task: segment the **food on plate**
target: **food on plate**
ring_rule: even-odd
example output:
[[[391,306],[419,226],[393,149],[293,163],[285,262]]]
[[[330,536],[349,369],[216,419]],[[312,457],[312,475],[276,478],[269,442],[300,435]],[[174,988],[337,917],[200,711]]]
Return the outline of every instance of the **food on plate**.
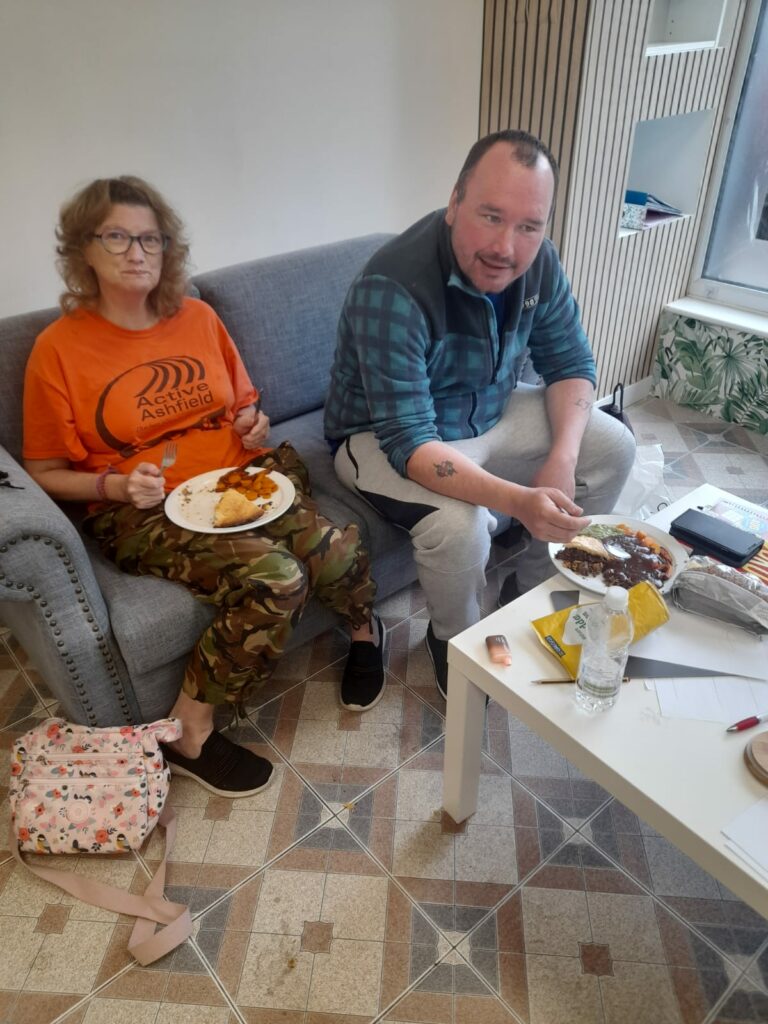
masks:
[[[216,528],[223,528],[239,526],[259,519],[264,513],[264,509],[258,506],[235,489],[226,489],[214,509],[214,518],[213,523]]]
[[[223,492],[229,489],[236,491],[250,501],[269,497],[278,490],[278,486],[270,477],[266,470],[262,470],[256,473],[250,473],[244,468],[235,468],[223,474],[218,480],[215,486],[216,492]]]
[[[601,577],[606,586],[618,586],[628,589],[638,582],[647,581],[661,589],[673,573],[673,560],[669,551],[651,537],[639,530],[634,530],[625,524],[610,525],[604,524],[592,524],[582,531],[555,554],[556,558],[575,574],[585,577]]]
[[[596,537],[582,535],[578,535],[569,542],[570,549],[590,554],[595,555],[601,558],[606,558],[610,557],[608,550],[603,542]]]

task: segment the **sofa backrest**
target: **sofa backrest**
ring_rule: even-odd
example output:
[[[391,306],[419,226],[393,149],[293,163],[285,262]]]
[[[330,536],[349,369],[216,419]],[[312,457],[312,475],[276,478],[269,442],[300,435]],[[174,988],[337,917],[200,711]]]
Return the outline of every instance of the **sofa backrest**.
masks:
[[[19,461],[21,457],[22,443],[22,412],[24,371],[31,349],[38,334],[60,315],[60,308],[54,307],[0,319],[0,443]]]
[[[196,275],[193,279],[202,299],[213,306],[238,346],[253,382],[263,392],[263,408],[274,424],[320,407],[324,403],[335,346],[340,311],[349,286],[370,257],[391,236],[375,234],[263,258]]]
[[[351,282],[369,258],[390,236],[375,234],[259,259],[196,275],[188,292],[199,296],[214,307],[237,344],[254,383],[263,391],[263,407],[275,424],[321,406],[325,399],[341,307]],[[24,370],[36,336],[61,314],[57,307],[0,319],[0,443],[19,461],[22,449],[22,407]]]

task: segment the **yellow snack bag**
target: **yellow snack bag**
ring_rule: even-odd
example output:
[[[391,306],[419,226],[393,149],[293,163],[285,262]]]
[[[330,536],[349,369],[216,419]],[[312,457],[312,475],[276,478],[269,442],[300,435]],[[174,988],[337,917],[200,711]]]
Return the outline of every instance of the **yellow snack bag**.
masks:
[[[560,663],[573,681],[577,678],[581,652],[581,642],[586,624],[586,617],[579,615],[579,609],[586,608],[594,601],[583,605],[575,605],[531,621],[540,641]],[[650,583],[644,581],[634,585],[628,592],[629,610],[634,626],[634,641],[639,640],[669,620],[669,611],[658,589]],[[575,640],[579,642],[565,642]]]

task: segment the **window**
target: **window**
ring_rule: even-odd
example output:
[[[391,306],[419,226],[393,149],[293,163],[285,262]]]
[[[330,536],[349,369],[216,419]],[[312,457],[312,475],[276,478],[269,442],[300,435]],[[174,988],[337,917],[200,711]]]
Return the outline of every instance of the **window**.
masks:
[[[741,65],[737,62],[734,79],[738,81],[740,67],[745,68],[741,88],[731,100],[731,114],[725,118],[721,151],[715,165],[709,215],[705,218],[690,294],[712,301],[768,314],[768,102],[768,0],[755,0],[747,11],[742,39]]]

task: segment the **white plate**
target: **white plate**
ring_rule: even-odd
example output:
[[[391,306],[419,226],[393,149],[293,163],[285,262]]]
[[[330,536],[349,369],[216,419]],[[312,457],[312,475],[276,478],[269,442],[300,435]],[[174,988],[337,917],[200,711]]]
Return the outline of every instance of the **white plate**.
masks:
[[[258,506],[269,505],[269,509],[262,517],[252,522],[230,527],[213,527],[214,509],[223,492],[215,492],[215,485],[223,474],[237,467],[230,467],[203,473],[176,487],[165,499],[165,512],[169,519],[180,527],[201,533],[222,534],[257,528],[277,519],[291,506],[295,496],[295,486],[288,477],[276,471],[270,471],[268,475],[279,489],[267,498],[254,499],[253,504]],[[247,471],[253,476],[262,471],[258,467],[248,467]]]
[[[598,515],[590,517],[592,525],[625,525],[632,531],[644,533],[665,548],[672,558],[672,573],[662,588],[662,594],[668,591],[676,575],[683,567],[689,556],[689,551],[666,532],[648,523],[619,515]],[[583,589],[604,595],[607,588],[601,576],[593,577],[585,577],[577,574],[568,568],[554,556],[567,545],[558,542],[549,544],[549,555],[554,565],[561,574]]]

